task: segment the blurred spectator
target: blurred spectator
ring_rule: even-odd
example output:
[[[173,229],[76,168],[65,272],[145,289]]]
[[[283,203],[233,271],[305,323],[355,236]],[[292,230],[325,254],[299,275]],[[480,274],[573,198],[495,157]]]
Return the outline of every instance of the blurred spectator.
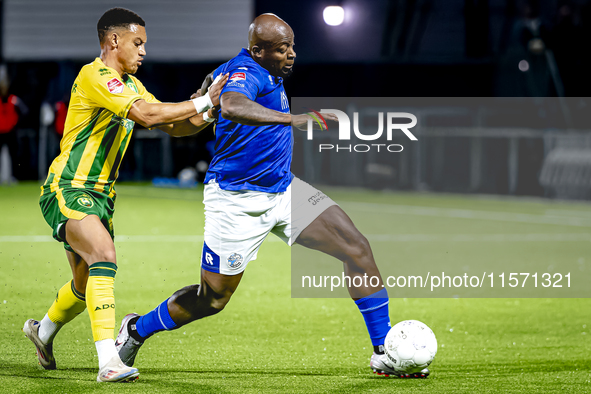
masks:
[[[64,101],[59,101],[55,103],[55,121],[54,125],[56,133],[61,137],[63,135],[65,122],[68,110],[68,102]]]
[[[60,150],[59,146],[64,132],[64,127],[67,114],[68,108],[69,97],[64,97],[64,99],[56,102],[53,107],[54,113],[53,132],[49,132],[48,145],[48,158],[51,160],[59,154]]]
[[[564,83],[566,96],[585,96],[588,94],[580,87],[584,86],[581,82],[586,72],[586,66],[585,61],[587,56],[581,52],[581,48],[584,48],[586,43],[584,37],[581,24],[581,8],[573,4],[565,3],[559,6],[557,13],[556,22],[551,32],[548,44],[553,50],[560,73]]]
[[[528,97],[546,97],[556,95],[556,87],[553,82],[547,54],[547,47],[546,42],[548,34],[547,24],[540,15],[539,5],[534,1],[523,1],[518,4],[516,16],[513,20],[508,40],[505,46],[505,51],[500,59],[498,72],[496,76],[497,86],[495,94],[499,96]]]
[[[23,101],[13,94],[9,94],[10,82],[5,64],[0,67],[0,183],[5,184],[9,184],[14,182],[13,171],[18,164],[18,142],[16,133],[16,129],[21,115],[26,114],[28,111]],[[6,145],[7,149],[2,148]]]

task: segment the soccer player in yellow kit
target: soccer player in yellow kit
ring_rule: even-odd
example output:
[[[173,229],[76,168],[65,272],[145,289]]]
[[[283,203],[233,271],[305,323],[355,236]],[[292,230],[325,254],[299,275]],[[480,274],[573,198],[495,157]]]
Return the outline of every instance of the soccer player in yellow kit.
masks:
[[[161,103],[133,76],[143,59],[147,39],[144,20],[132,11],[120,8],[113,8],[105,13],[98,22],[97,27],[101,49],[101,56],[82,68],[73,85],[60,154],[52,163],[47,179],[41,189],[40,205],[45,219],[53,230],[53,237],[64,244],[74,278],[61,288],[46,315],[40,322],[33,319],[26,320],[23,330],[28,338],[35,344],[40,364],[46,369],[56,369],[52,346],[53,340],[60,329],[87,308],[99,360],[98,382],[134,381],[139,375],[138,369],[125,366],[120,360],[114,344],[115,313],[114,282],[117,269],[112,218],[116,194],[114,186],[120,164],[130,140],[135,122],[145,127],[157,127],[174,136],[192,135],[198,132],[213,120],[211,108],[219,103],[219,92],[227,79],[226,75],[203,96],[180,103]]]

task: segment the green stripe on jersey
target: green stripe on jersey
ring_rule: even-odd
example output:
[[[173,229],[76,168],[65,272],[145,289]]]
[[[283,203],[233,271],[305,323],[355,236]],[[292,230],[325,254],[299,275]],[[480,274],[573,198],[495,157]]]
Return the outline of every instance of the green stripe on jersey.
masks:
[[[50,189],[50,186],[53,181],[55,177],[55,174],[53,173],[49,173],[46,181],[41,187],[41,195],[42,195]]]
[[[92,119],[88,126],[79,132],[70,150],[69,157],[67,162],[61,174],[61,178],[73,179],[79,165],[87,143],[101,114],[104,110],[104,108],[100,108]],[[68,182],[71,187],[71,181],[68,181]]]
[[[55,174],[54,173],[50,173],[48,176],[46,181],[43,186],[48,186],[52,183],[54,178],[55,178]]]
[[[93,184],[98,182],[101,173],[111,149],[118,134],[120,122],[117,116],[113,116],[107,126],[100,145],[94,158],[92,166],[87,177],[87,182]]]
[[[123,156],[127,145],[127,141],[130,137],[133,132],[129,131],[122,141],[112,167],[111,172],[108,179],[108,182],[111,183],[115,182],[117,173]],[[104,189],[107,193],[110,188],[110,184],[106,184]]]

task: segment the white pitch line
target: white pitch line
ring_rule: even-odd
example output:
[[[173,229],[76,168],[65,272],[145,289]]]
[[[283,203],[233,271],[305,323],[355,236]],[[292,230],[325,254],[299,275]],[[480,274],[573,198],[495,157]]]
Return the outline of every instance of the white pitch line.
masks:
[[[390,214],[407,215],[468,219],[485,220],[537,224],[544,224],[568,226],[581,227],[591,227],[591,218],[581,217],[573,217],[542,215],[519,213],[483,211],[460,209],[439,208],[403,205],[396,205],[373,203],[347,202],[339,203],[348,209],[383,214]]]
[[[0,236],[0,242],[7,243],[13,243],[24,242],[31,243],[52,242],[56,242],[51,236],[39,235],[28,235],[26,236]]]
[[[591,219],[591,211],[577,210],[568,210],[552,209],[549,209],[545,210],[545,215],[548,216],[574,217],[582,217],[587,219]]]
[[[591,233],[569,234],[551,234],[538,233],[534,234],[394,234],[372,235],[366,235],[369,241],[376,242],[591,242]]]
[[[591,242],[591,233],[534,233],[530,234],[366,234],[366,237],[373,242]],[[199,243],[203,242],[203,235],[117,235],[115,239],[115,243]],[[33,243],[56,242],[51,236],[37,235],[28,235],[26,236],[0,236],[0,243]],[[266,242],[284,242],[276,236],[268,236]]]
[[[203,235],[118,235],[114,238],[116,243],[126,242],[137,243],[144,243],[163,242],[167,243],[176,242],[203,242]],[[34,235],[32,236],[0,236],[0,243],[18,243],[20,242],[27,243],[56,242],[51,236],[38,235]]]
[[[176,242],[199,243],[203,242],[203,235],[115,235],[115,243],[127,242],[134,243],[155,243],[153,242],[169,243]]]

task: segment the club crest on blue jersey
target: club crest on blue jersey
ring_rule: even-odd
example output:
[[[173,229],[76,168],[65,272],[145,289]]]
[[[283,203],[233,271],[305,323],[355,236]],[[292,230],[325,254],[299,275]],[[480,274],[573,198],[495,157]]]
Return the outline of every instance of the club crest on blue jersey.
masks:
[[[237,253],[234,253],[228,257],[227,262],[229,267],[235,269],[239,268],[242,265],[243,261],[243,256]]]

